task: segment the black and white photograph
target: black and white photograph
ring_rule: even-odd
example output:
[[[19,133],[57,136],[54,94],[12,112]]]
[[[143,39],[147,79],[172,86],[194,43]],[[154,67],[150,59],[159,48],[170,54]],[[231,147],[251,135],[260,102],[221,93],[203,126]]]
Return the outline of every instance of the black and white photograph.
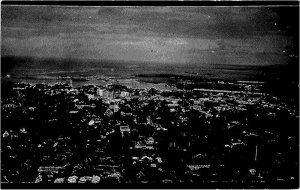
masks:
[[[115,6],[58,4],[11,4],[7,3],[1,4],[1,188],[19,187],[62,188],[154,188],[247,188],[280,188],[299,189],[299,3],[262,5],[232,4],[189,6],[184,5],[176,6],[127,5]]]

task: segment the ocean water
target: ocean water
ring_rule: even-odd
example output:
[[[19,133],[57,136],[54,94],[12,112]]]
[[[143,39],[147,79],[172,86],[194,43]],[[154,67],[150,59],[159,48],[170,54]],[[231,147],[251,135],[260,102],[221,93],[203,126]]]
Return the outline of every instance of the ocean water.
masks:
[[[163,74],[172,75],[195,76],[207,79],[230,80],[262,80],[264,69],[265,67],[257,65],[256,66],[246,65],[232,65],[216,63],[186,64],[165,64],[129,62],[96,61],[94,60],[77,60],[55,59],[38,59],[19,57],[1,57],[1,72],[2,80],[9,80],[18,82],[41,83],[69,82],[70,77],[75,78],[72,83],[76,86],[87,84],[103,85],[107,83],[116,83],[125,84],[132,87],[143,86],[159,85],[163,87],[166,77],[161,77],[156,75]],[[137,77],[141,74],[148,76],[146,77]]]

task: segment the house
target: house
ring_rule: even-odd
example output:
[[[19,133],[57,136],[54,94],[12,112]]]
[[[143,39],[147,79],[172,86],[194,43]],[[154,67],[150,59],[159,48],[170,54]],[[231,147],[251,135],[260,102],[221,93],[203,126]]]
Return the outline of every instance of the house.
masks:
[[[4,104],[2,107],[2,108],[7,109],[13,109],[19,107],[19,105],[11,103],[7,103],[9,104]]]
[[[153,137],[149,137],[146,142],[147,145],[153,145],[154,144],[154,140]]]
[[[121,169],[121,165],[120,160],[117,159],[112,157],[99,157],[99,162],[100,162],[96,167],[95,165],[95,170],[101,172],[103,174],[107,174],[105,175],[111,174],[115,171],[117,171]]]
[[[68,177],[68,183],[76,183],[78,178],[77,176],[72,176]]]
[[[105,115],[109,117],[112,117],[113,113],[111,109],[110,111],[109,107],[104,114]]]
[[[124,97],[128,97],[129,96],[129,92],[125,91],[121,91],[121,95],[119,96]]]
[[[123,137],[125,133],[126,133],[130,134],[130,130],[129,126],[120,126],[120,130],[122,137]]]
[[[113,105],[113,108],[114,112],[118,112],[119,110],[119,106],[117,105]]]
[[[38,172],[43,173],[43,172],[48,173],[59,173],[59,170],[63,169],[63,167],[49,166],[41,166],[38,168]]]
[[[97,94],[98,95],[102,97],[103,95],[104,97],[104,91],[105,90],[101,89],[98,88],[96,92]]]
[[[192,157],[192,158],[188,160],[186,165],[189,170],[193,173],[197,174],[202,173],[204,175],[209,175],[210,168],[212,168],[211,162],[207,156],[206,154],[198,154]]]

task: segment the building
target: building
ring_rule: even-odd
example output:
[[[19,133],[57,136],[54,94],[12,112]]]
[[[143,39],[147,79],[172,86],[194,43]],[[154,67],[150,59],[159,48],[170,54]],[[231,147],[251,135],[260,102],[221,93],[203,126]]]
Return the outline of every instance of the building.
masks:
[[[48,177],[47,178],[51,180],[53,178],[54,174],[57,174],[63,171],[64,168],[63,167],[49,166],[40,166],[37,171],[40,173],[38,174],[44,174]]]
[[[104,96],[104,90],[99,88],[98,88],[96,93],[98,93],[96,94],[102,97]]]
[[[125,91],[121,91],[121,97],[128,97],[129,96],[129,92]]]
[[[111,109],[108,108],[104,114],[105,115],[109,117],[112,117],[113,115],[113,111],[112,113]]]
[[[19,105],[11,103],[7,103],[9,104],[4,104],[2,107],[2,108],[7,109],[13,109],[21,106],[19,106]]]
[[[114,105],[113,108],[114,112],[118,112],[119,110],[119,106],[118,105]]]
[[[87,94],[88,99],[90,100],[95,98],[96,97],[92,94]]]
[[[71,77],[69,83],[69,84],[72,89],[73,87],[73,81]]]
[[[124,136],[125,132],[126,133],[130,134],[130,130],[129,126],[120,126],[120,131],[123,138]]]
[[[109,107],[109,109],[113,110],[113,112],[118,112],[119,110],[119,106],[116,104],[110,104]]]

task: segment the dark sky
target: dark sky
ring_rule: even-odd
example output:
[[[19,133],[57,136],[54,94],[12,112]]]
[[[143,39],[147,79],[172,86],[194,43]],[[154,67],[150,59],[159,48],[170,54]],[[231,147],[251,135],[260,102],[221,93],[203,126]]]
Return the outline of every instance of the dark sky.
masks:
[[[53,58],[72,58],[153,62],[164,63],[213,63],[244,64],[278,64],[287,62],[290,50],[295,44],[295,29],[299,27],[297,7],[282,8],[278,7],[145,7],[77,7],[55,6],[6,6],[1,6],[1,26],[2,44],[1,51],[2,55],[45,57]]]

